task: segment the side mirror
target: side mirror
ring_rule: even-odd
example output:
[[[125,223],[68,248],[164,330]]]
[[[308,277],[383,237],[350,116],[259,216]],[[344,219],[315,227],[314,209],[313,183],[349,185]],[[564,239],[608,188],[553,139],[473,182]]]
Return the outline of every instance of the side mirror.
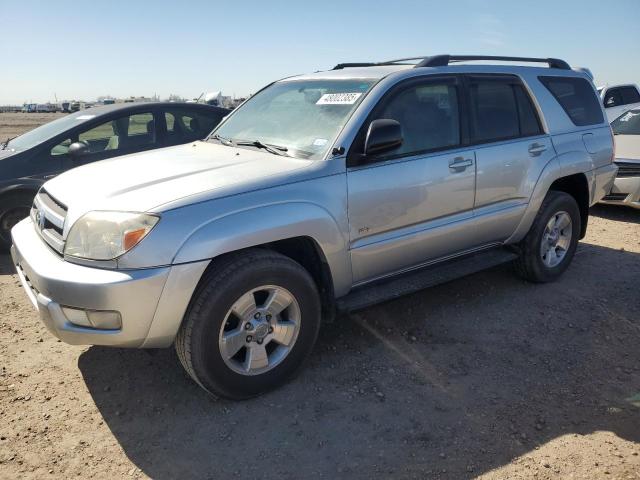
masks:
[[[82,156],[89,153],[89,148],[87,144],[82,142],[73,142],[68,148],[68,153],[70,157],[74,158]]]
[[[364,152],[365,156],[380,154],[394,149],[400,146],[403,142],[402,127],[398,121],[391,119],[376,119],[369,126],[365,142]]]

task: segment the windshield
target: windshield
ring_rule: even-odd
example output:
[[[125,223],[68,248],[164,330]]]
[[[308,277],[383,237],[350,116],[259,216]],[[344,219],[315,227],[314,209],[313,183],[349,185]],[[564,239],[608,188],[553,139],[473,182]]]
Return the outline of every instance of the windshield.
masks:
[[[45,124],[13,139],[7,145],[6,149],[23,150],[31,148],[67,130],[95,117],[96,116],[85,112],[79,112],[77,113],[68,115]],[[0,139],[0,142],[4,142],[5,139]]]
[[[640,109],[636,109],[627,112],[612,122],[611,126],[614,134],[631,135],[640,135]]]
[[[325,155],[353,111],[374,83],[373,79],[357,80],[326,80],[316,80],[284,81],[273,84],[250,99],[227,119],[212,135],[220,137],[220,141],[225,144],[227,139],[234,143],[255,142],[278,147],[288,155],[299,158],[320,159]]]

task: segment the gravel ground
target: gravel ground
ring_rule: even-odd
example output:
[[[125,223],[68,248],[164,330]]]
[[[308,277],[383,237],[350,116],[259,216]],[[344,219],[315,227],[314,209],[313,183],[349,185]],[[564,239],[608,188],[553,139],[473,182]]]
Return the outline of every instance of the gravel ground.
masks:
[[[640,479],[640,323],[640,211],[600,206],[593,209],[587,237],[582,241],[572,266],[556,284],[529,285],[516,277],[506,265],[363,311],[344,320],[324,327],[310,363],[297,378],[279,390],[248,402],[213,401],[184,374],[172,349],[152,351],[66,346],[48,333],[22,291],[7,255],[0,258],[0,478],[317,478],[568,479]]]
[[[45,123],[55,119],[67,115],[62,113],[0,113],[0,142],[3,142],[8,138],[14,137]]]

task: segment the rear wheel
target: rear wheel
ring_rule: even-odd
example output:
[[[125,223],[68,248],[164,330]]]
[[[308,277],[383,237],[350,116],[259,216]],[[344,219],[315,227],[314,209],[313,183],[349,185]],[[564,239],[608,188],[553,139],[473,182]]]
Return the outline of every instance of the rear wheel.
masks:
[[[7,251],[11,245],[11,228],[21,220],[29,216],[30,211],[33,200],[33,194],[23,193],[18,193],[5,196],[0,199],[0,251]]]
[[[284,383],[303,363],[309,355],[317,338],[320,322],[320,303],[316,285],[307,271],[300,265],[289,258],[274,252],[255,249],[232,255],[216,261],[212,265],[195,294],[176,339],[176,349],[181,362],[192,378],[210,393],[234,399],[250,398]]]
[[[521,244],[521,253],[515,264],[519,274],[527,280],[540,283],[553,281],[561,275],[570,264],[577,247],[581,226],[581,219],[578,205],[572,196],[564,192],[550,191],[543,202],[531,229]]]

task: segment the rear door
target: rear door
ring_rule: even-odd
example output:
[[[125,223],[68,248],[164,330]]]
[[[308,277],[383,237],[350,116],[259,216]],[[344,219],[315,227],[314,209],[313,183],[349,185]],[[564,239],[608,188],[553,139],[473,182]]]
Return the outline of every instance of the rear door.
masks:
[[[515,231],[532,192],[532,188],[544,167],[555,155],[551,139],[543,130],[538,113],[525,86],[516,75],[468,75],[466,79],[469,101],[469,123],[471,141],[474,145],[477,165],[476,192],[474,206],[475,228],[475,239],[478,245],[504,241]]]
[[[204,139],[222,119],[228,111],[221,109],[208,108],[168,107],[164,109],[163,116],[166,130],[164,142],[165,146],[177,145]]]
[[[351,255],[354,282],[360,283],[420,265],[435,259],[465,250],[473,240],[472,223],[475,177],[475,161],[473,150],[465,146],[466,135],[462,128],[463,106],[462,83],[457,75],[438,78],[426,77],[403,82],[388,92],[363,125],[349,153],[349,165],[347,173]],[[391,152],[352,163],[362,154],[365,136],[371,121],[384,118],[397,120],[403,129],[403,144]]]

